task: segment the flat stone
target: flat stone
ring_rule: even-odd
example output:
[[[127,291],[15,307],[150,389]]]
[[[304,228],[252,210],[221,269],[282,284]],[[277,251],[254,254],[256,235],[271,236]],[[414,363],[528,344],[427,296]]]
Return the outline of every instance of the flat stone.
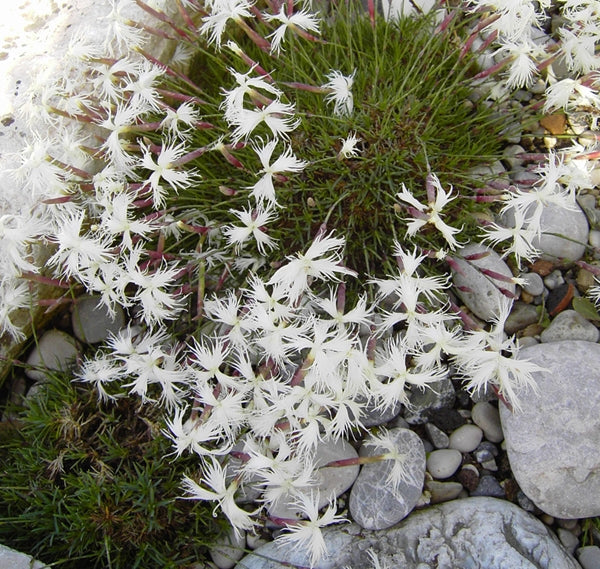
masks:
[[[47,372],[40,368],[55,371],[65,371],[74,363],[78,353],[74,338],[64,332],[54,329],[52,329],[43,334],[39,341],[30,354],[26,362],[28,366],[34,366],[25,370],[25,374],[31,379],[38,381],[44,380],[47,376]]]
[[[555,535],[539,520],[508,501],[485,497],[477,497],[450,501],[415,512],[396,526],[387,530],[375,531],[361,530],[355,523],[326,528],[323,533],[327,554],[317,565],[318,569],[338,569],[345,566],[351,569],[362,569],[373,567],[368,551],[377,555],[381,567],[408,569],[477,569],[581,569],[578,563],[563,547]],[[309,553],[304,549],[292,550],[288,547],[279,547],[276,541],[263,546],[241,560],[236,569],[283,569],[292,566],[309,567]]]
[[[541,237],[533,240],[532,245],[543,253],[542,258],[550,260],[560,259],[570,262],[577,261],[583,256],[588,238],[589,227],[586,216],[578,205],[573,205],[574,209],[565,209],[553,204],[549,204],[544,207],[540,220],[542,231]]]
[[[500,443],[504,438],[498,409],[489,403],[484,401],[474,404],[472,411],[472,421],[482,429],[486,439],[494,443]]]
[[[538,322],[539,316],[536,308],[534,305],[525,303],[521,301],[516,301],[513,306],[509,315],[505,322],[504,329],[507,335],[512,335],[530,325]]]
[[[448,448],[449,442],[449,436],[445,433],[435,425],[431,423],[425,423],[425,430],[429,439],[434,447],[437,449]]]
[[[522,289],[529,294],[534,297],[541,295],[544,291],[544,283],[542,277],[538,274],[534,272],[530,272],[528,273],[524,273],[520,275],[524,282],[522,285]]]
[[[428,480],[425,485],[430,494],[430,504],[436,504],[452,500],[458,497],[463,489],[462,483],[454,482],[441,482],[434,480]]]
[[[411,390],[409,397],[409,404],[404,411],[403,416],[409,425],[425,424],[435,412],[444,409],[451,408],[454,404],[456,395],[454,387],[450,379],[446,378],[442,380],[430,383],[428,387],[424,390],[418,389]]]
[[[458,450],[463,453],[471,452],[477,448],[483,437],[483,431],[478,426],[470,424],[465,424],[452,432],[449,438],[449,448]]]
[[[39,561],[35,560],[30,556],[7,547],[3,545],[0,545],[0,569],[48,569],[48,566]]]
[[[220,569],[232,569],[240,559],[244,556],[246,543],[244,530],[238,536],[232,528],[229,534],[217,540],[215,544],[209,548],[209,553],[214,564]]]
[[[413,431],[406,429],[393,429],[388,432],[396,444],[396,452],[400,454],[406,475],[395,488],[388,482],[388,478],[394,467],[396,460],[387,460],[363,465],[359,475],[351,490],[349,504],[349,509],[353,520],[365,529],[384,529],[396,524],[412,511],[421,495],[425,476],[425,452],[422,441]],[[361,456],[375,456],[389,451],[379,446],[363,445]]]
[[[596,546],[588,546],[577,549],[578,559],[583,569],[598,569],[600,566],[600,547]]]
[[[495,477],[489,475],[485,475],[480,477],[478,485],[475,490],[471,492],[471,496],[486,496],[500,498],[504,498],[506,495],[504,490]]]
[[[566,340],[579,340],[596,343],[600,337],[600,330],[594,325],[574,310],[564,310],[557,315],[546,329],[542,333],[540,337],[542,343],[558,342]]]
[[[454,474],[462,462],[462,455],[458,450],[452,449],[440,449],[431,452],[427,458],[427,470],[435,479],[444,479],[448,478]]]
[[[489,270],[510,278],[514,277],[508,266],[494,250],[481,244],[471,243],[459,251],[461,257],[466,257],[477,254],[488,252],[487,256],[474,260],[468,261],[463,258],[457,258],[458,270],[452,269],[452,277],[456,293],[470,310],[478,317],[486,321],[490,321],[498,315],[498,310],[503,294],[500,289],[504,289],[514,296],[516,290],[515,283],[494,279],[483,274],[479,269]]]
[[[93,296],[80,297],[76,302],[72,315],[72,324],[75,335],[79,340],[92,344],[107,340],[111,334],[116,334],[125,326],[125,315],[123,310],[120,306],[116,305],[112,315],[105,305],[99,304],[99,297]]]
[[[329,440],[317,444],[314,459],[316,478],[313,492],[319,492],[320,500],[318,504],[319,509],[325,506],[332,500],[338,497],[351,487],[359,475],[360,466],[356,464],[342,467],[323,467],[324,465],[334,461],[358,458],[358,454],[352,445],[344,439],[338,439],[337,441]],[[291,519],[297,518],[297,509],[294,505],[294,496],[290,495],[288,499],[285,495],[268,508],[269,514],[275,517]]]
[[[500,414],[508,456],[513,474],[522,491],[544,512],[556,517],[569,519],[600,516],[600,415],[600,344],[580,341],[564,341],[531,346],[520,351],[519,359],[531,361],[549,370],[532,374],[539,389],[524,390],[521,395],[521,412],[512,413],[504,406],[500,406]]]

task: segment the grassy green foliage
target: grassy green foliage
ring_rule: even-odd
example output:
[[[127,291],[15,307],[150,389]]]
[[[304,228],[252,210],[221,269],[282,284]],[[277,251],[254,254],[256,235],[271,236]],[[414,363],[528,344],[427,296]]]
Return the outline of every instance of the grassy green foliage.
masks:
[[[62,568],[163,568],[186,567],[206,558],[206,548],[226,526],[213,518],[211,504],[182,500],[180,484],[183,473],[195,472],[194,459],[171,461],[166,455],[170,452],[169,441],[160,434],[160,420],[153,405],[143,406],[130,397],[113,404],[99,404],[95,393],[88,388],[72,383],[67,375],[55,375],[27,405],[15,421],[1,423],[0,542],[31,554],[46,562]]]

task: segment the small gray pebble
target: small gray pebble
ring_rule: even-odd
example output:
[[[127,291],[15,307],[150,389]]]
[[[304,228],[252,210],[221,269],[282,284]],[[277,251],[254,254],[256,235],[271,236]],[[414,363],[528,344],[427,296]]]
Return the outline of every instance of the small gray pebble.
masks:
[[[583,569],[596,569],[600,568],[600,547],[596,546],[588,546],[577,549],[577,553],[578,559]]]
[[[562,544],[569,553],[573,554],[579,543],[579,539],[570,531],[562,528],[558,528],[557,533],[558,537]]]
[[[536,511],[537,509],[534,503],[520,490],[517,493],[517,501],[520,507],[524,510],[532,513]]]
[[[496,479],[496,478],[490,475],[485,475],[480,477],[479,483],[476,489],[472,493],[471,491],[471,496],[487,496],[499,498],[505,498],[505,491]]]
[[[544,290],[544,283],[542,278],[539,274],[531,272],[520,275],[525,282],[522,286],[523,290],[532,296],[536,297],[542,294]]]

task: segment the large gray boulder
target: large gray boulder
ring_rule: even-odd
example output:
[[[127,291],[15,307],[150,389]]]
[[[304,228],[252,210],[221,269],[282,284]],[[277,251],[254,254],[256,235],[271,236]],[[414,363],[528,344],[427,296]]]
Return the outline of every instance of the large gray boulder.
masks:
[[[500,413],[508,456],[514,476],[522,490],[541,510],[555,517],[571,519],[600,515],[600,344],[581,341],[563,341],[531,346],[521,350],[518,358],[531,361],[548,370],[534,374],[538,389],[523,391],[521,398],[522,412],[512,412],[501,404]]]
[[[478,497],[451,501],[412,514],[396,526],[387,530],[373,531],[362,530],[355,524],[330,528],[324,531],[328,554],[315,567],[319,569],[338,569],[344,567],[363,569],[374,566],[370,561],[369,550],[377,555],[381,566],[393,569],[509,569],[580,569],[580,566],[541,521],[509,502],[487,497]],[[306,550],[294,551],[271,542],[259,548],[238,563],[236,569],[281,569],[292,566],[310,566]]]

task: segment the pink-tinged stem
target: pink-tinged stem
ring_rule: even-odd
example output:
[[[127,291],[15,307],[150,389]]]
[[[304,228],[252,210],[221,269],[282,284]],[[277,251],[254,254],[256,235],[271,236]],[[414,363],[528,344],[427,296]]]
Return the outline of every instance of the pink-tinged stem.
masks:
[[[375,7],[374,0],[368,0],[368,11],[371,24],[372,27],[375,28]]]
[[[346,297],[346,287],[345,282],[342,281],[338,286],[337,293],[336,307],[338,312],[342,313],[344,312]]]
[[[61,305],[69,304],[73,302],[73,299],[69,298],[61,297],[63,298],[51,299],[41,299],[36,302],[40,306],[44,306],[52,308]]]
[[[600,267],[591,265],[583,261],[575,261],[575,264],[587,271],[590,272],[596,276],[600,276]]]
[[[172,99],[186,102],[190,102],[200,104],[207,104],[207,102],[197,97],[183,94],[168,90],[158,88],[157,92],[166,97],[172,98]],[[198,89],[198,87],[195,88]]]
[[[512,57],[508,57],[503,60],[499,62],[485,70],[475,75],[472,79],[475,81],[486,78],[494,74],[502,69],[512,61]]]
[[[472,293],[474,292],[473,289],[467,286],[463,285],[459,286],[456,286],[457,289],[462,292],[468,293]]]
[[[185,8],[179,0],[176,1],[177,8],[179,13],[190,30],[196,31],[196,26],[189,14]]]
[[[498,289],[502,294],[508,298],[513,299],[511,300],[515,300],[519,297],[517,295],[506,289],[501,287],[498,287]]]
[[[203,155],[210,147],[204,146],[193,151],[185,155],[174,162],[173,165],[180,166],[189,162]]]
[[[450,267],[451,269],[460,274],[463,276],[465,276],[464,272],[458,263],[457,260],[450,256],[446,256],[445,260]]]
[[[514,283],[514,276],[508,276],[492,270],[480,267],[478,267],[478,270],[485,275],[495,280],[498,280],[503,282]]]
[[[463,256],[464,260],[471,261],[473,261],[481,259],[489,256],[490,252],[489,251],[485,251],[485,252],[476,253],[469,255]]]
[[[480,328],[473,319],[457,306],[454,302],[450,301],[450,306],[453,312],[457,314],[463,323],[465,330],[476,330],[480,329]]]
[[[495,21],[500,18],[500,14],[494,14],[496,15],[487,18],[479,22],[479,23],[473,32],[469,37],[465,43],[460,53],[460,58],[462,59],[470,49],[482,30],[486,27],[490,25]]]
[[[511,404],[506,400],[502,393],[500,393],[499,388],[495,385],[491,385],[491,387],[494,392],[500,401],[512,412],[513,412],[513,408]]]
[[[70,289],[71,285],[65,281],[48,277],[46,277],[30,271],[22,271],[22,277],[29,281],[65,289]]]
[[[165,12],[158,11],[152,8],[144,2],[140,0],[135,0],[136,4],[142,9],[154,17],[163,22],[167,24],[182,38],[192,43],[195,39],[186,32],[178,27],[173,20],[164,13]]]
[[[202,89],[197,85],[190,79],[185,75],[181,73],[174,70],[143,50],[139,48],[135,50],[137,51],[152,63],[158,66],[162,69],[164,69],[166,74],[179,79],[183,81],[196,92],[202,93]]]
[[[51,198],[42,200],[42,203],[49,205],[68,203],[72,201],[74,198],[74,196],[68,195],[67,196],[63,196],[55,198]]]
[[[270,42],[261,36],[247,24],[244,20],[240,18],[235,20],[236,23],[246,34],[262,51],[266,52],[270,52],[271,46]]]
[[[448,14],[438,26],[434,32],[435,35],[442,32],[446,30],[449,25],[455,17],[458,11],[454,10],[448,13]]]

